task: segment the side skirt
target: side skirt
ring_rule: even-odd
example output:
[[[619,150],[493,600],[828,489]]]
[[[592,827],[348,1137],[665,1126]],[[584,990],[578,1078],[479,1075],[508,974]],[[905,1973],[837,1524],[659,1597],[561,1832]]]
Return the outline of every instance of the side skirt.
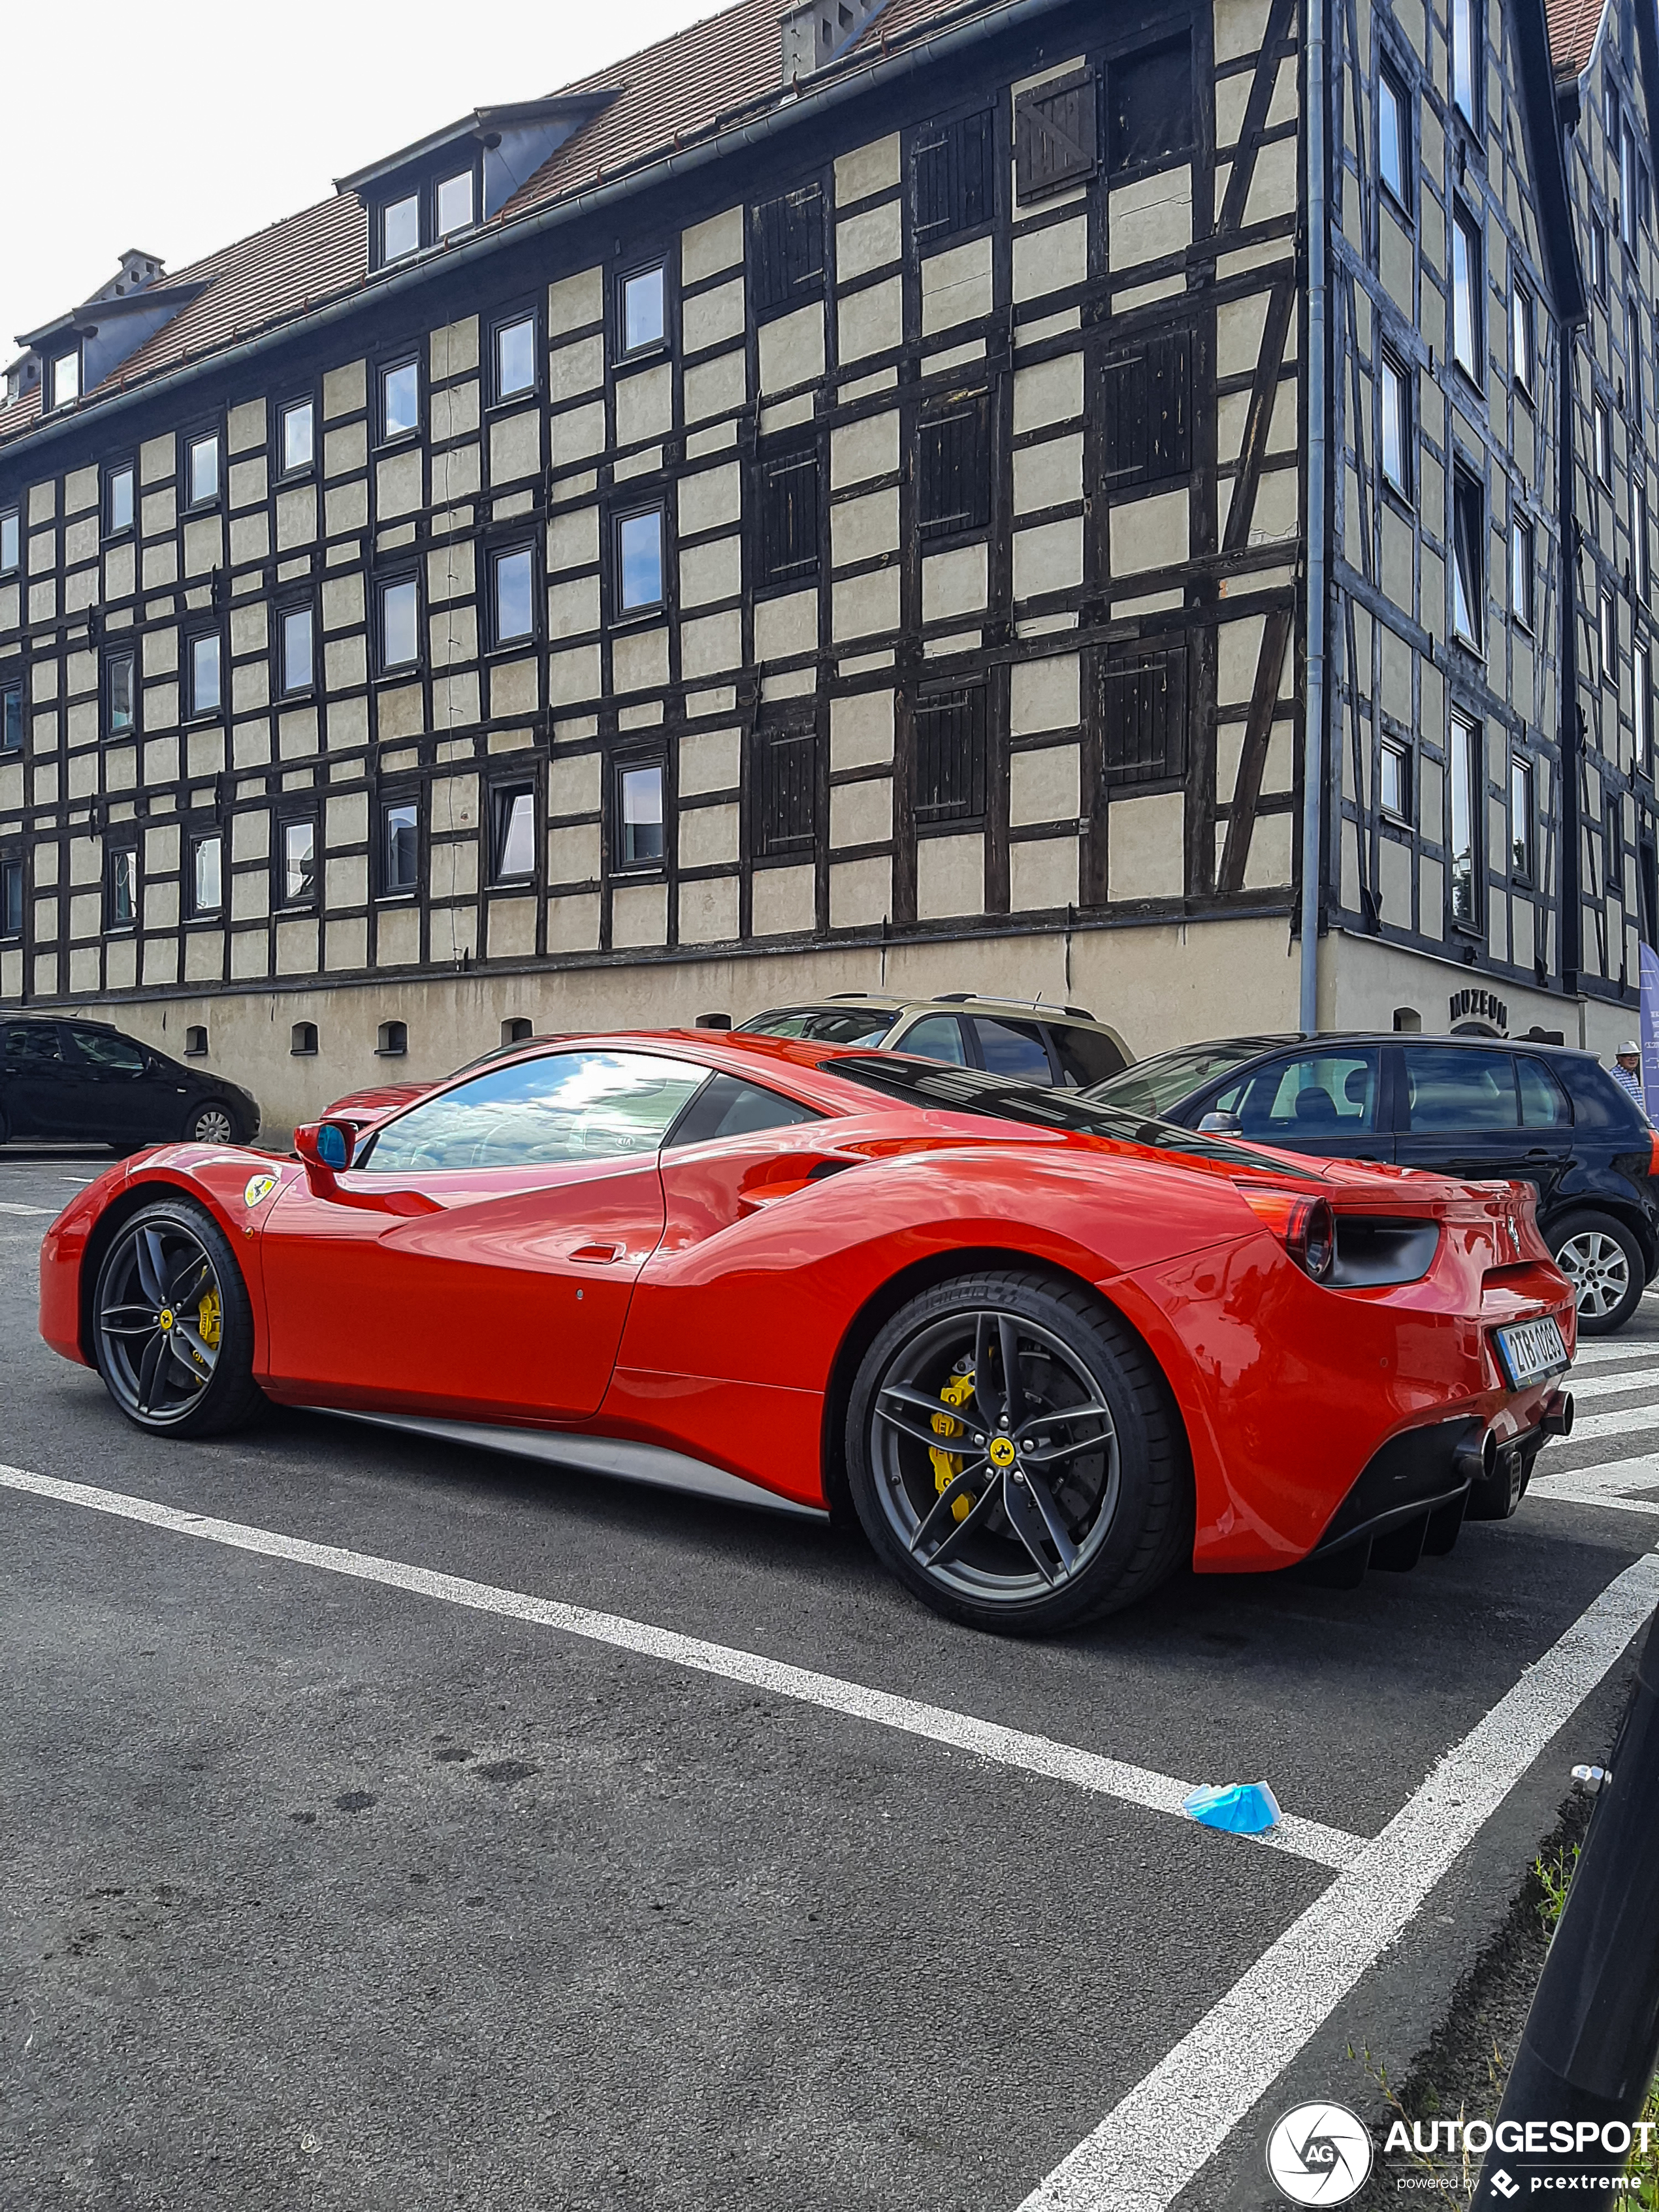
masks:
[[[701,1460],[660,1447],[617,1439],[435,1419],[348,1412],[325,1407],[306,1410],[426,1436],[653,1486],[671,1488],[724,1502],[756,1507],[819,1522],[828,1522],[828,1511],[798,1503]]]

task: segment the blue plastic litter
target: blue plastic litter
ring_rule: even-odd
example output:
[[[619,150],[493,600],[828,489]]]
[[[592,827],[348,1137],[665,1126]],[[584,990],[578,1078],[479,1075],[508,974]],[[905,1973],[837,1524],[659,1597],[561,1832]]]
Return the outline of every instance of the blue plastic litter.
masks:
[[[1259,1834],[1279,1824],[1282,1814],[1270,1786],[1266,1782],[1200,1787],[1185,1798],[1183,1810],[1200,1823],[1228,1832]]]

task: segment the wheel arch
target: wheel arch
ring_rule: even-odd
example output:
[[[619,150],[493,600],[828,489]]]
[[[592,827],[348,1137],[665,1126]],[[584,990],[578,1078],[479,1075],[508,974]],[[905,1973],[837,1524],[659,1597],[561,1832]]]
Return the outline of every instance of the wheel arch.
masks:
[[[242,1267],[228,1224],[204,1195],[191,1187],[161,1176],[149,1176],[128,1184],[102,1209],[88,1236],[80,1260],[77,1307],[78,1342],[87,1364],[96,1368],[93,1310],[98,1277],[109,1247],[125,1222],[157,1199],[167,1198],[198,1206],[225,1238],[251,1304],[257,1340],[259,1331],[259,1312],[246,1269]]]
[[[1601,1213],[1612,1218],[1632,1236],[1644,1259],[1645,1281],[1651,1282],[1659,1266],[1659,1242],[1653,1225],[1639,1206],[1593,1188],[1564,1194],[1551,1209],[1547,1223],[1540,1222],[1545,1239],[1552,1244],[1559,1224],[1575,1214]]]

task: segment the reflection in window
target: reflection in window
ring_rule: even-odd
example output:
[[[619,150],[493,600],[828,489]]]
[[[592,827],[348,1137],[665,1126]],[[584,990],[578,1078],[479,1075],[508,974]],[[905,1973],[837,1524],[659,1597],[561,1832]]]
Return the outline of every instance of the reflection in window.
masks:
[[[526,316],[499,327],[495,338],[496,398],[504,399],[533,389],[536,382],[535,323],[532,316]]]
[[[195,506],[210,502],[217,498],[219,490],[219,443],[216,433],[191,440],[188,449],[188,494],[190,505]]]
[[[18,570],[21,555],[21,514],[15,507],[0,513],[0,574],[9,574]]]
[[[417,804],[413,799],[392,802],[383,808],[382,888],[388,895],[412,891],[418,887],[419,822]]]
[[[308,902],[314,898],[316,887],[315,848],[316,829],[313,821],[304,819],[285,823],[283,833],[283,903],[291,905]]]
[[[110,735],[118,735],[132,730],[135,718],[135,659],[131,653],[112,655],[107,664],[108,705],[108,728]]]
[[[1378,167],[1381,181],[1402,208],[1409,208],[1407,172],[1409,141],[1407,120],[1407,102],[1403,87],[1390,69],[1384,67],[1379,76]]]
[[[500,790],[495,794],[495,878],[499,881],[528,878],[535,873],[536,849],[535,799],[533,790],[528,786]]]
[[[1382,811],[1402,821],[1410,817],[1410,798],[1411,784],[1409,757],[1402,746],[1385,740],[1380,750],[1378,797]]]
[[[222,702],[220,639],[216,632],[197,635],[191,642],[191,712],[197,716],[218,711]]]
[[[1472,218],[1461,207],[1455,212],[1453,225],[1453,349],[1455,361],[1469,378],[1479,382],[1480,245]]]
[[[137,897],[137,853],[132,848],[117,848],[110,853],[108,865],[107,920],[112,929],[131,927],[135,921]]]
[[[847,1046],[874,1046],[888,1035],[897,1016],[890,1012],[846,1008],[812,1007],[781,1010],[754,1018],[738,1025],[744,1032]]]
[[[1412,1131],[1457,1132],[1515,1128],[1519,1123],[1514,1066],[1508,1053],[1425,1045],[1403,1048],[1408,1126]]]
[[[79,396],[81,362],[78,349],[58,356],[52,362],[51,370],[52,406],[55,408],[69,404]]]
[[[1409,494],[1409,414],[1407,374],[1399,360],[1385,349],[1381,355],[1381,428],[1380,454],[1382,471],[1386,483],[1404,496]]]
[[[623,289],[623,349],[627,353],[661,343],[665,333],[665,273],[661,265],[639,272],[625,280]]]
[[[653,607],[663,602],[662,512],[655,507],[623,519],[618,525],[617,533],[620,606],[625,611]]]
[[[284,695],[308,690],[313,682],[313,644],[312,609],[308,605],[284,611],[281,617],[281,685]]]
[[[308,399],[291,404],[283,409],[281,421],[281,443],[283,473],[292,473],[309,467],[314,459],[314,421],[313,403]]]
[[[817,1110],[762,1086],[727,1074],[713,1077],[672,1129],[673,1148],[747,1135],[823,1118]]]
[[[107,481],[106,495],[106,531],[112,535],[131,529],[134,520],[134,471],[131,463],[112,470]],[[3,556],[0,555],[0,568],[5,566]]]
[[[494,561],[494,616],[496,642],[507,642],[531,636],[533,632],[532,551],[527,548],[519,548],[496,555]]]
[[[1482,647],[1485,588],[1484,582],[1484,501],[1480,485],[1472,476],[1460,467],[1454,470],[1453,625],[1455,635],[1478,653]]]
[[[0,690],[0,753],[21,749],[23,740],[23,692],[21,685],[12,684]]]
[[[1265,1141],[1349,1136],[1371,1133],[1376,1127],[1380,1059],[1376,1050],[1320,1052],[1261,1067],[1212,1101],[1214,1109],[1237,1115],[1244,1137]]]
[[[471,226],[474,219],[474,172],[471,168],[439,182],[436,193],[436,228],[438,236],[442,237]]]
[[[620,860],[623,866],[660,865],[664,856],[663,767],[659,763],[622,769],[619,772]]]
[[[417,588],[416,579],[410,578],[386,584],[381,591],[381,659],[383,667],[390,669],[412,665],[418,658]]]
[[[1480,753],[1483,739],[1480,726],[1455,714],[1450,721],[1449,765],[1450,842],[1449,854],[1453,920],[1467,927],[1479,927],[1481,917],[1478,861],[1479,816],[1477,811],[1481,787]]]
[[[945,1063],[963,1066],[968,1065],[968,1056],[960,1022],[955,1017],[929,1016],[916,1023],[899,1041],[896,1050]]]
[[[411,193],[383,207],[381,221],[381,259],[389,263],[416,250],[420,243],[419,196]]]
[[[24,914],[24,866],[21,859],[9,859],[0,862],[0,937],[12,938],[22,935]]]
[[[192,913],[198,916],[216,914],[222,907],[222,839],[217,832],[198,837],[192,843],[191,884]]]
[[[1478,123],[1478,60],[1476,41],[1477,16],[1474,0],[1451,0],[1450,35],[1453,103],[1472,125]]]
[[[1534,803],[1533,775],[1530,764],[1520,757],[1511,757],[1510,775],[1511,866],[1515,876],[1530,881],[1534,868]]]
[[[371,1172],[421,1172],[492,1166],[578,1163],[654,1152],[707,1073],[694,1064],[642,1054],[587,1052],[549,1054],[491,1070],[412,1108],[377,1133],[361,1165]]]
[[[410,361],[383,370],[381,380],[382,401],[382,437],[387,440],[411,433],[418,428],[418,369],[416,362]]]
[[[1518,388],[1530,396],[1534,389],[1535,349],[1535,318],[1532,295],[1517,281],[1511,289],[1510,323],[1511,377]]]

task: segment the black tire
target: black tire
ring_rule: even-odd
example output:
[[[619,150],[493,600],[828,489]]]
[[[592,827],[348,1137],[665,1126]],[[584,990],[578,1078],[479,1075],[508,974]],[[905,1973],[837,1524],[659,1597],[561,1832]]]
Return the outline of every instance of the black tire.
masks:
[[[846,1434],[848,1489],[861,1525],[876,1553],[904,1585],[935,1611],[970,1626],[1007,1634],[1048,1633],[1132,1604],[1163,1582],[1190,1553],[1194,1497],[1184,1431],[1161,1374],[1140,1342],[1105,1306],[1082,1290],[1034,1273],[977,1273],[921,1293],[886,1322],[863,1358],[850,1395]],[[1020,1403],[1012,1419],[1003,1383],[1011,1334]],[[939,1415],[957,1425],[944,1436],[963,1448],[953,1454],[933,1438]]]
[[[10,1140],[11,1131],[3,1109],[0,1109],[0,1146]]]
[[[184,1136],[185,1141],[219,1144],[234,1144],[239,1141],[235,1119],[230,1109],[221,1102],[210,1099],[201,1102],[190,1109],[185,1120]]]
[[[1565,1215],[1552,1225],[1547,1241],[1557,1263],[1573,1282],[1577,1299],[1577,1325],[1580,1336],[1603,1336],[1621,1329],[1636,1313],[1645,1285],[1647,1271],[1641,1249],[1632,1231],[1616,1216],[1593,1209],[1583,1209]]]
[[[100,1265],[94,1297],[92,1334],[96,1365],[115,1404],[138,1428],[194,1439],[221,1434],[246,1424],[264,1401],[252,1376],[253,1328],[246,1289],[229,1243],[205,1211],[185,1200],[164,1199],[149,1202],[119,1225]]]

